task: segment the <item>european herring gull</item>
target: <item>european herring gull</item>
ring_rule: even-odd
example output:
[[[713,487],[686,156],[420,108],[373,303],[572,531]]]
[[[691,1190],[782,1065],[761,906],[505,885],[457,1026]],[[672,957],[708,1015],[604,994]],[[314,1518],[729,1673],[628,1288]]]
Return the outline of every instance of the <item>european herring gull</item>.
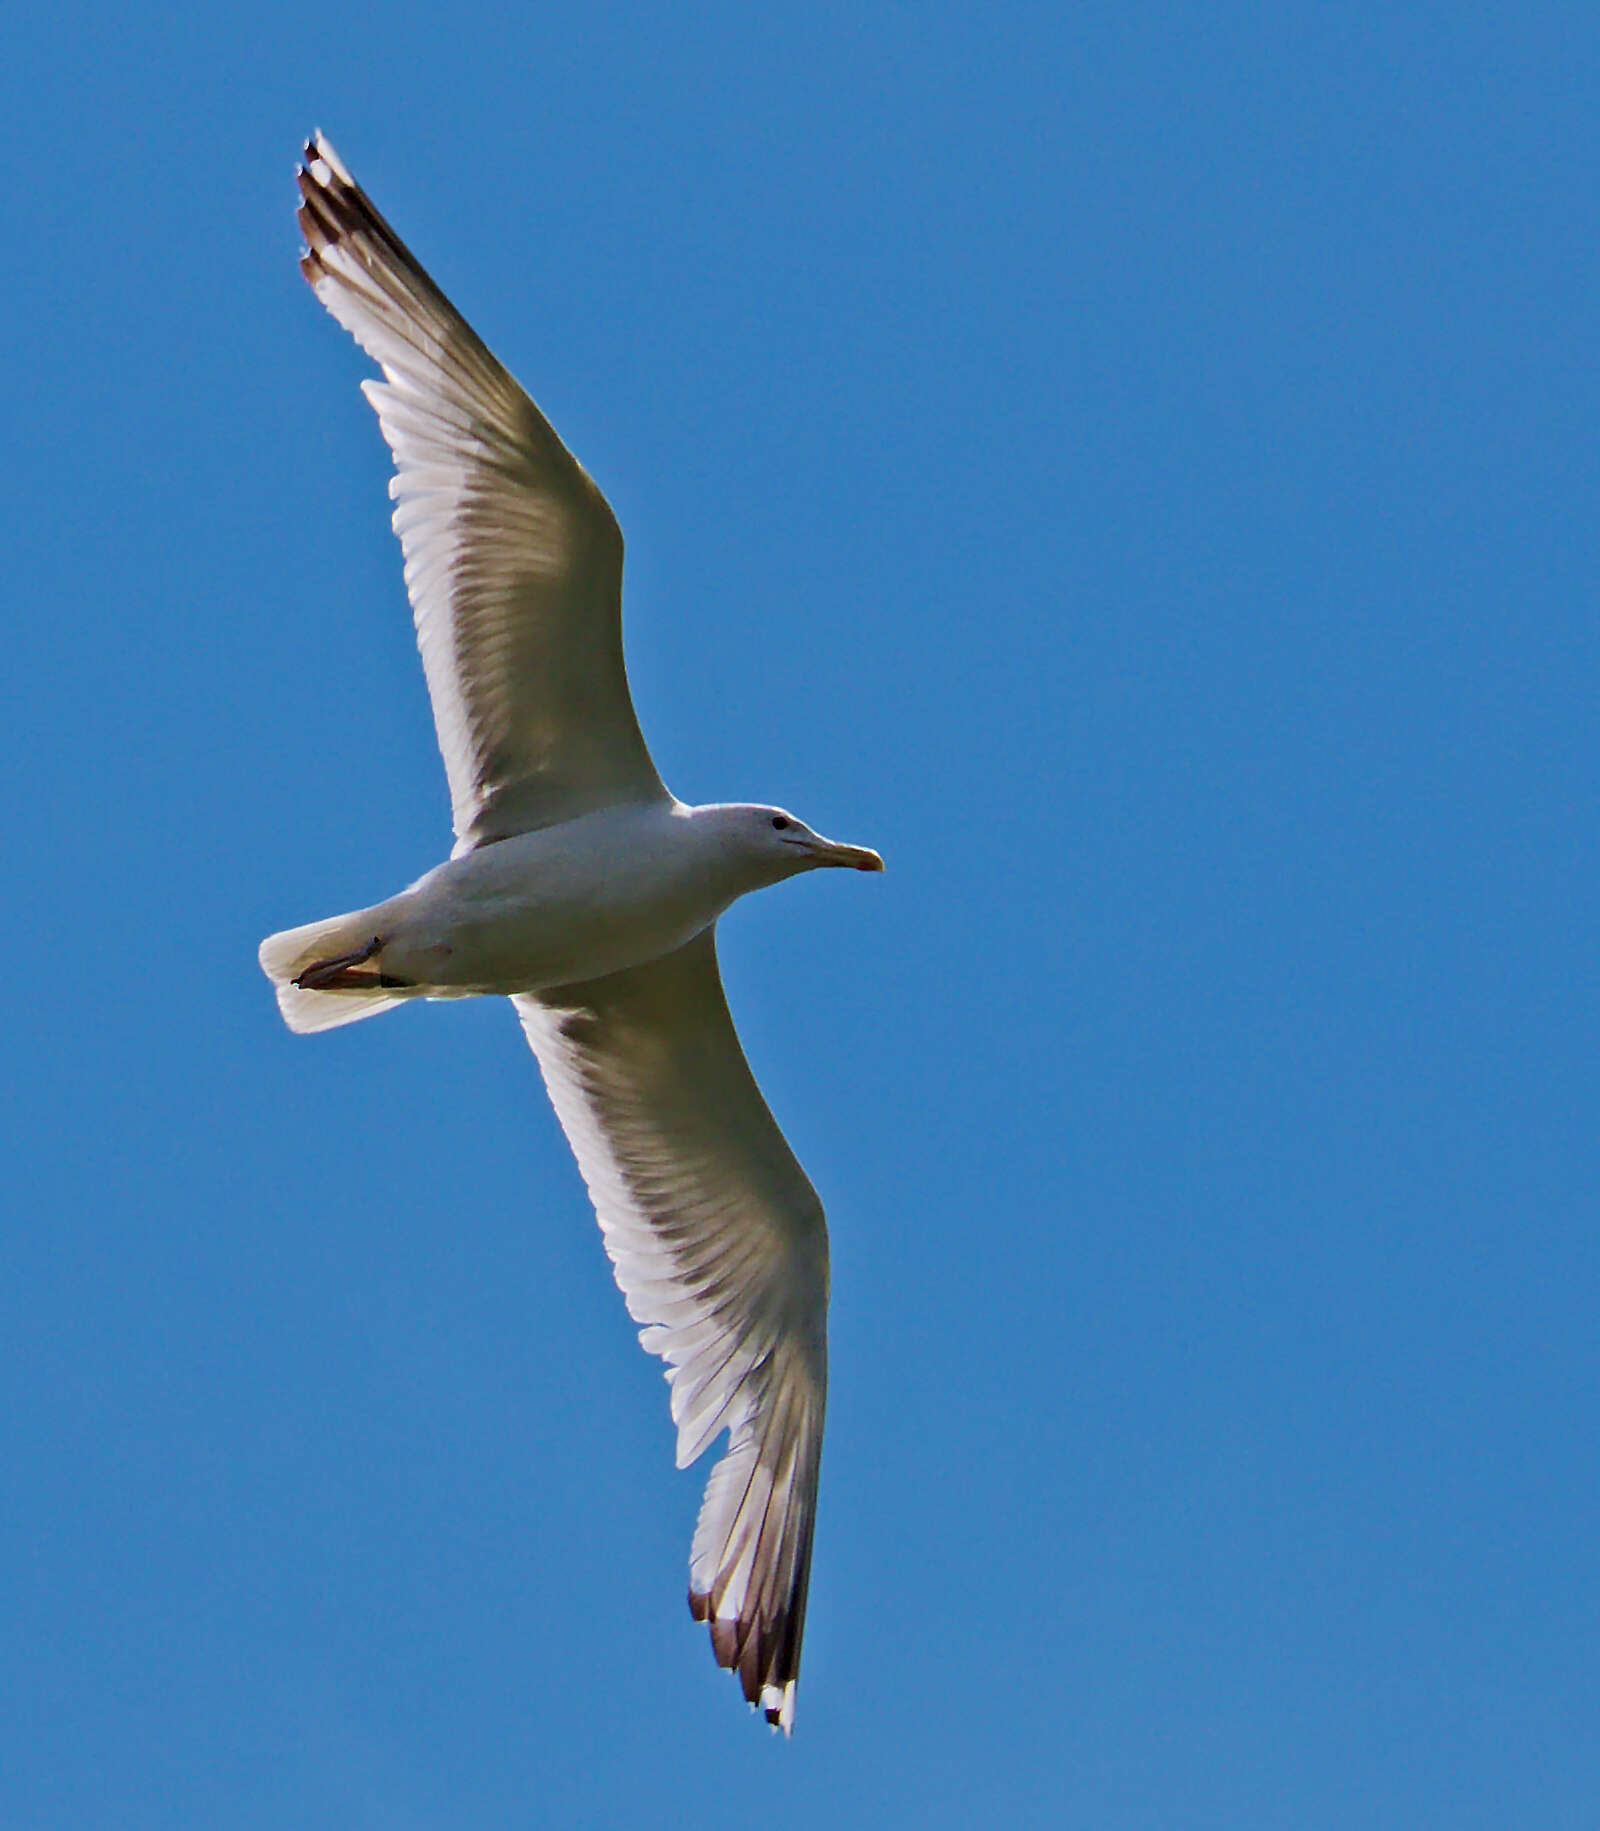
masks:
[[[666,1360],[680,1468],[726,1430],[730,1440],[709,1481],[690,1550],[689,1607],[767,1721],[791,1731],[811,1554],[826,1387],[827,1236],[822,1207],[750,1074],[727,1008],[716,957],[715,922],[738,896],[822,865],[881,871],[877,853],[828,841],[782,808],[743,804],[685,806],[662,785],[628,695],[621,640],[622,535],[605,499],[525,393],[462,319],[318,134],[306,146],[298,174],[304,274],[321,302],[381,367],[385,379],[362,384],[394,459],[393,516],[452,803],[455,844],[450,859],[384,903],[268,937],[259,956],[291,1030],[328,1030],[412,999],[494,994],[511,997],[593,1201],[618,1283],[647,1350]]]

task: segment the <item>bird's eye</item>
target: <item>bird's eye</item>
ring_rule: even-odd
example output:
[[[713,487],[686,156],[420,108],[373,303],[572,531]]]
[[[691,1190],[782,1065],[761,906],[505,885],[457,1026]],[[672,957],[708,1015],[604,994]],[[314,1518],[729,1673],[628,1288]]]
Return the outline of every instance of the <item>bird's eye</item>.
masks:
[[[788,829],[791,823],[787,816],[777,815],[772,818],[770,823],[773,829],[781,831]]]

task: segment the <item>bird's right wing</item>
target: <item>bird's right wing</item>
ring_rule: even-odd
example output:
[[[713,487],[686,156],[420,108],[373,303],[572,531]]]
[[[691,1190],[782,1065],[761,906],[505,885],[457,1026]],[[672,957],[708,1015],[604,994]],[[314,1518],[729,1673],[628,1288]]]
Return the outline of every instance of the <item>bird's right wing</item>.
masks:
[[[538,410],[436,286],[319,134],[306,146],[299,174],[304,274],[322,303],[382,367],[386,380],[362,385],[395,459],[394,520],[451,796],[458,852],[622,802],[666,798],[637,724],[626,681],[621,634],[622,537],[608,503]]]
[[[600,979],[513,999],[595,1206],[615,1273],[646,1348],[667,1360],[680,1468],[695,1459],[725,1427],[731,1441],[710,1477],[691,1552],[690,1605],[697,1619],[708,1620],[716,1659],[739,1673],[746,1698],[786,1730],[791,1728],[809,1573],[825,1402],[828,1253],[823,1208],[764,1102],[740,1047],[721,986],[712,928],[665,958]]]

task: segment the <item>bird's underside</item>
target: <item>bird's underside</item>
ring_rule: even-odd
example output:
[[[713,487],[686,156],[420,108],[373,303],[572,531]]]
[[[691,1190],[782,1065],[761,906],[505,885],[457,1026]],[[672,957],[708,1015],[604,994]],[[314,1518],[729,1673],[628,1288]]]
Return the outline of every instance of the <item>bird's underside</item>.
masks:
[[[727,1447],[712,1471],[692,1544],[689,1607],[708,1627],[714,1652],[772,1724],[791,1729],[810,1568],[826,1387],[827,1234],[820,1202],[757,1089],[734,1031],[718,973],[713,921],[657,958],[512,999],[592,1199],[616,1276],[646,1348],[665,1359],[681,1467],[727,1432]],[[320,135],[307,144],[299,176],[304,273],[319,299],[384,371],[363,387],[394,457],[394,519],[451,795],[457,859],[612,808],[679,810],[658,779],[635,718],[623,666],[620,614],[622,539],[607,503],[531,401],[461,318],[356,184]],[[433,989],[385,972],[386,938],[357,913],[269,937],[260,954],[292,1028],[330,1028]]]

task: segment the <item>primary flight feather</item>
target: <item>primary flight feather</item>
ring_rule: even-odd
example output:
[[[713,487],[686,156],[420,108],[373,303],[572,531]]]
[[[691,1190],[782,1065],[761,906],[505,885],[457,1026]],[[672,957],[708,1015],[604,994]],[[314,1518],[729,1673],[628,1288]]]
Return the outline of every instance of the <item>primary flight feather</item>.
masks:
[[[292,1030],[330,1029],[413,998],[505,994],[513,1001],[598,1215],[605,1244],[644,1347],[666,1359],[681,1467],[726,1430],[729,1444],[711,1475],[690,1551],[690,1610],[709,1625],[714,1653],[773,1724],[791,1730],[809,1576],[826,1388],[827,1233],[820,1203],[753,1081],[727,1009],[715,953],[715,921],[738,896],[821,865],[882,870],[877,853],[825,840],[783,809],[747,804],[683,805],[663,786],[644,744],[627,687],[621,640],[622,536],[607,502],[532,402],[444,297],[319,134],[306,147],[299,172],[302,269],[319,299],[384,371],[363,387],[394,457],[393,514],[451,798],[456,843],[449,861],[379,905],[268,937],[259,954]]]

